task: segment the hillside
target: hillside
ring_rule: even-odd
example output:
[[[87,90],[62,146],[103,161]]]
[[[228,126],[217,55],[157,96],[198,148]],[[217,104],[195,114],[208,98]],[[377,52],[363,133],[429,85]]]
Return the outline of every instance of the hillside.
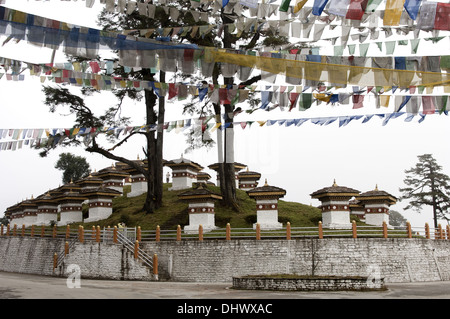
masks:
[[[158,224],[164,230],[176,229],[177,225],[183,226],[189,223],[189,217],[187,211],[188,204],[178,198],[178,194],[182,193],[187,190],[175,191],[169,191],[170,184],[164,184],[163,206],[157,210],[154,214],[146,214],[141,210],[145,199],[145,194],[137,197],[129,198],[125,196],[130,190],[129,186],[125,188],[124,196],[113,199],[113,213],[108,219],[92,223],[84,223],[85,228],[100,225],[98,226],[104,227],[116,225],[121,222],[125,223],[128,227],[141,226],[142,229],[155,229]],[[219,227],[225,227],[228,222],[234,228],[250,228],[256,221],[256,210],[255,201],[247,196],[247,192],[237,189],[237,195],[241,211],[237,212],[227,208],[223,207],[217,202],[215,208],[215,224]],[[321,219],[321,214],[320,210],[314,207],[294,202],[288,202],[279,200],[279,221],[285,225],[288,220],[293,227],[308,226],[316,226]],[[220,194],[220,188],[215,186],[207,186],[212,191]],[[87,208],[85,208],[83,213],[87,214]]]

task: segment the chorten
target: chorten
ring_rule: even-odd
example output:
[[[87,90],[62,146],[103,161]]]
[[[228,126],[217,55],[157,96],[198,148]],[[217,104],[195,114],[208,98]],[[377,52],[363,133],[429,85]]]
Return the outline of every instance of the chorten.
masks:
[[[82,204],[87,198],[78,193],[73,192],[69,191],[59,195],[54,198],[59,203],[60,211],[60,220],[58,223],[59,226],[77,222],[83,222],[82,208]]]
[[[239,189],[246,191],[250,190],[257,187],[258,186],[258,182],[261,177],[261,174],[257,172],[251,171],[250,172],[247,166],[247,170],[238,173],[239,187]]]
[[[239,188],[239,177],[238,175],[239,171],[240,171],[246,167],[246,165],[241,163],[235,162],[234,165],[235,172],[236,188]],[[215,163],[210,165],[207,167],[215,171],[216,171],[217,175],[217,183],[216,181],[217,186],[220,186],[220,180],[219,163]]]
[[[88,198],[89,212],[89,217],[83,221],[86,222],[92,222],[105,219],[111,215],[113,210],[112,199],[116,197],[121,195],[121,192],[104,186],[100,186],[100,187],[88,189],[81,193],[84,197]]]
[[[178,190],[192,188],[192,184],[197,182],[197,174],[204,168],[196,163],[190,160],[183,157],[182,153],[180,158],[175,160],[168,161],[164,164],[172,169],[172,187],[168,190]]]
[[[252,190],[247,191],[248,196],[256,200],[257,223],[259,224],[261,229],[282,229],[282,223],[278,222],[278,200],[286,195],[286,190],[278,187],[268,185],[266,180],[264,186],[251,189]],[[256,224],[252,225],[256,229]]]
[[[188,202],[189,225],[184,226],[184,231],[187,233],[198,233],[199,225],[202,225],[204,233],[210,231],[216,228],[215,223],[215,213],[214,209],[216,200],[222,199],[222,196],[212,192],[201,182],[198,187],[198,188],[184,192],[178,195],[180,199]]]
[[[123,171],[129,174],[131,179],[131,191],[127,195],[127,197],[135,197],[145,193],[148,191],[147,179],[145,175],[140,171],[133,167],[129,165],[123,167]],[[138,155],[138,158],[133,162],[140,166],[146,170],[148,170],[148,160],[140,160]]]
[[[24,201],[19,205],[22,207],[22,224],[26,227],[28,227],[34,224],[36,224],[37,214],[38,209],[37,208],[37,204],[32,195],[32,198]]]
[[[116,190],[122,194],[123,190],[124,181],[130,174],[122,170],[122,169],[126,167],[125,165],[112,165],[112,166],[100,170],[96,175],[98,178],[102,179],[104,186],[108,188]],[[99,187],[103,184],[96,186]]]
[[[323,188],[312,193],[310,196],[321,201],[322,219],[323,227],[337,229],[347,229],[351,228],[349,200],[355,196],[359,195],[360,191],[344,186],[338,186],[335,180],[332,186]]]
[[[397,202],[397,198],[390,194],[384,191],[378,189],[377,184],[374,190],[359,194],[356,198],[361,204],[364,208],[365,218],[365,223],[369,225],[382,226],[384,221],[389,226],[389,207]]]
[[[56,222],[58,218],[57,214],[58,210],[58,204],[48,191],[47,193],[40,196],[36,199],[37,207],[37,214],[36,225],[50,225],[52,221]]]

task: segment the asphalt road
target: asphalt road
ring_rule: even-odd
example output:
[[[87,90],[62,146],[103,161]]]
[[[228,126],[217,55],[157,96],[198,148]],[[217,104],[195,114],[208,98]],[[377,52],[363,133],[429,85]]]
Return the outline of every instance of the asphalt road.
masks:
[[[231,284],[225,283],[201,283],[167,282],[123,281],[81,279],[77,282],[68,278],[45,276],[0,272],[0,299],[186,299],[191,299],[222,299],[226,300],[237,299],[363,299],[450,299],[450,282],[446,281],[437,282],[387,283],[387,291],[378,291],[356,292],[352,291],[330,292],[285,292],[263,291],[251,291],[230,289]],[[79,283],[79,287],[68,288]]]

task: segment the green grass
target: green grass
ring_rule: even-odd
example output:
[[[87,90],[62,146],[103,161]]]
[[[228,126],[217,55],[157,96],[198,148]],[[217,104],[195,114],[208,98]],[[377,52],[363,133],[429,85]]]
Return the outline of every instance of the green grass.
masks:
[[[154,214],[146,214],[142,209],[145,199],[145,194],[135,197],[129,198],[125,196],[130,190],[129,186],[124,188],[124,196],[117,197],[113,201],[113,214],[107,219],[93,223],[83,223],[85,230],[94,226],[107,227],[116,225],[120,222],[124,222],[129,227],[139,226],[144,230],[154,230],[158,224],[162,230],[174,230],[179,225],[183,226],[189,224],[189,218],[187,210],[188,203],[179,199],[177,196],[187,190],[173,191],[169,191],[170,184],[164,184],[163,199],[163,204]],[[246,192],[238,189],[237,194],[238,203],[240,208],[239,212],[223,206],[217,200],[215,206],[215,222],[217,227],[225,227],[228,222],[232,228],[251,228],[256,221],[256,205],[255,200],[249,198]],[[285,225],[289,221],[292,227],[299,227],[316,226],[321,219],[321,211],[312,206],[294,202],[289,202],[280,200],[278,205],[279,217],[279,221]],[[215,186],[208,186],[208,189],[216,193],[220,193],[220,188]],[[85,208],[85,214],[87,214],[87,208]]]

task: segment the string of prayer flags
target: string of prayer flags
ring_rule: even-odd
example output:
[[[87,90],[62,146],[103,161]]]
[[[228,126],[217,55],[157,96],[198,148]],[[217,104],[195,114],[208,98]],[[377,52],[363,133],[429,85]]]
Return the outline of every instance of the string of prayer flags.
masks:
[[[421,100],[424,106],[424,110],[422,113],[416,112],[412,113],[407,110],[407,112],[399,112],[403,107],[413,100],[413,97],[407,96],[402,98],[399,110],[391,113],[385,113],[362,115],[350,115],[307,118],[250,121],[230,122],[224,124],[217,122],[209,122],[213,117],[198,119],[189,119],[172,121],[161,124],[144,125],[138,126],[114,127],[82,128],[58,129],[0,129],[0,150],[12,150],[21,149],[25,144],[35,148],[44,147],[54,147],[60,144],[66,139],[83,138],[86,145],[89,143],[93,136],[100,134],[114,134],[117,138],[121,135],[160,130],[164,130],[169,133],[173,130],[178,133],[188,128],[201,128],[202,132],[208,131],[212,132],[218,129],[223,130],[232,124],[243,129],[250,127],[252,123],[257,122],[259,127],[276,125],[288,127],[294,126],[299,128],[303,123],[308,122],[316,125],[325,126],[338,121],[340,127],[346,126],[352,121],[362,119],[362,124],[366,123],[374,117],[377,117],[383,120],[382,126],[385,126],[390,120],[398,118],[406,114],[404,122],[411,122],[414,117],[418,115],[419,117],[418,123],[424,122],[426,115],[437,114],[443,114],[448,115],[447,110],[437,110],[437,104],[440,99],[433,96],[423,96]],[[448,100],[448,95],[440,102],[447,106]],[[1,141],[6,138],[11,140],[7,141]]]

